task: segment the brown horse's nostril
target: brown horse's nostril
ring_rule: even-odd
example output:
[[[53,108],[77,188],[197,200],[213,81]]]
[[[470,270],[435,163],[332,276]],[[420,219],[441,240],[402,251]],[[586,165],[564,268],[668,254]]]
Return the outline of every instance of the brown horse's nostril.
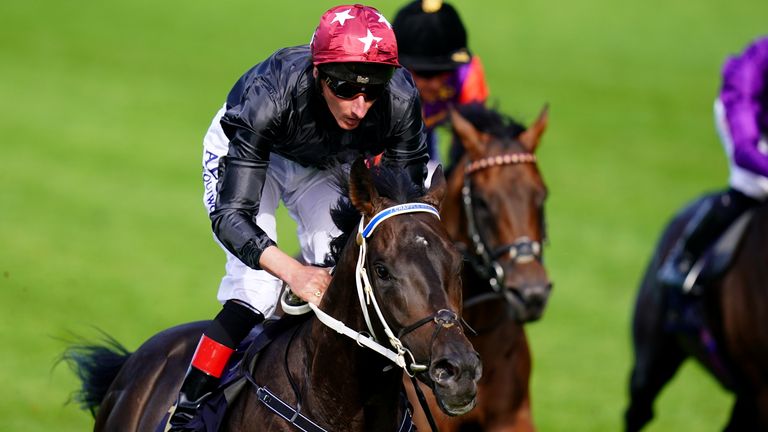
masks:
[[[537,285],[529,287],[524,290],[523,297],[525,302],[528,307],[542,307],[545,305],[553,284],[549,283],[545,285]]]
[[[430,370],[430,375],[433,381],[437,383],[444,383],[448,381],[453,380],[460,374],[460,368],[452,360],[444,359],[435,363]]]
[[[538,320],[543,315],[552,286],[550,282],[539,284],[528,284],[521,286],[508,286],[504,293],[511,309],[512,315],[517,322],[529,322]]]

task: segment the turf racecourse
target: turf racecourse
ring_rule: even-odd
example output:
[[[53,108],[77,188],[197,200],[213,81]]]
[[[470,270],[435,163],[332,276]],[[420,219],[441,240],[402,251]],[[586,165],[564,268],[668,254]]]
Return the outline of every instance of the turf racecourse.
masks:
[[[3,161],[0,176],[0,416],[0,431],[82,431],[92,428],[91,416],[65,401],[78,383],[66,367],[52,367],[72,333],[95,337],[99,327],[133,349],[153,333],[181,322],[210,318],[218,309],[214,294],[223,269],[223,255],[212,240],[202,203],[199,161],[202,136],[230,86],[241,72],[279,47],[307,42],[321,13],[335,3],[303,0],[296,2],[101,2],[87,0],[80,2],[2,2],[0,10],[0,121]],[[703,191],[726,185],[726,166],[712,123],[711,107],[723,58],[765,30],[768,1],[652,1],[456,1],[470,32],[471,48],[482,57],[494,98],[502,110],[528,123],[545,101],[551,104],[551,123],[540,152],[541,167],[552,193],[547,207],[550,237],[545,256],[556,286],[544,319],[529,329],[534,356],[533,415],[541,431],[619,431],[630,361],[629,318],[637,283],[663,224],[677,207]],[[725,422],[732,399],[696,366],[689,363],[661,396],[651,431],[718,431]],[[279,241],[287,250],[296,250],[291,227],[287,224]],[[383,1],[374,4],[391,19],[400,2]]]

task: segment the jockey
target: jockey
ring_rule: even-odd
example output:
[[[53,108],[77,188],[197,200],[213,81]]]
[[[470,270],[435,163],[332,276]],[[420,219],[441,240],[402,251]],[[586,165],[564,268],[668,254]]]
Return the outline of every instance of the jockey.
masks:
[[[710,244],[723,233],[726,228],[747,210],[765,201],[768,196],[768,37],[763,37],[754,41],[741,53],[728,59],[723,67],[722,85],[714,106],[717,127],[728,158],[730,175],[728,189],[705,204],[691,220],[686,227],[680,240],[662,266],[659,273],[660,281],[673,286],[682,286],[685,278],[693,265]]]
[[[427,130],[427,143],[432,164],[436,165],[439,160],[436,127],[447,121],[450,107],[461,104],[474,103],[485,103],[489,93],[480,59],[471,53],[467,47],[467,32],[457,12],[451,5],[440,0],[415,0],[399,10],[393,22],[393,26],[398,42],[400,54],[400,62],[412,73],[421,98],[425,126]],[[463,147],[454,143],[451,149],[450,162],[455,162],[462,155]]]
[[[202,335],[170,416],[169,430],[180,431],[209,393],[214,389],[232,352],[256,324],[273,314],[284,280],[297,297],[317,305],[331,279],[328,270],[300,263],[277,247],[275,212],[281,199],[296,223],[303,259],[307,263],[325,263],[331,238],[339,234],[329,214],[339,195],[329,168],[350,162],[354,157],[382,154],[382,163],[403,166],[416,184],[422,185],[426,176],[427,151],[418,92],[409,74],[399,66],[396,38],[389,23],[376,9],[358,4],[334,7],[323,14],[309,45],[281,49],[246,72],[234,85],[223,106],[214,117],[204,139],[203,160],[204,204],[209,212],[215,237],[227,254],[226,272],[217,295],[223,307]]]

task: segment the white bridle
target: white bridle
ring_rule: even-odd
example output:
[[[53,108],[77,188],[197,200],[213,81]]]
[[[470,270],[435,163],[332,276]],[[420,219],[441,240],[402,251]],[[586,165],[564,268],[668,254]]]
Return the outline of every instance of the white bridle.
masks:
[[[356,239],[359,249],[355,278],[358,296],[366,323],[370,334],[365,334],[351,329],[342,322],[325,313],[318,307],[310,303],[310,307],[323,324],[340,333],[353,339],[360,345],[369,348],[386,357],[405,370],[408,375],[413,375],[411,373],[426,370],[427,366],[416,363],[413,355],[394,334],[385,319],[377,302],[365,268],[365,259],[367,251],[367,245],[366,240],[380,223],[389,218],[400,214],[422,212],[430,213],[440,218],[438,210],[431,205],[420,203],[407,203],[390,207],[376,214],[366,226],[362,216]],[[375,339],[368,309],[368,305],[372,305],[390,343],[394,350],[381,345]],[[406,368],[405,357],[407,353],[411,360],[410,371]]]

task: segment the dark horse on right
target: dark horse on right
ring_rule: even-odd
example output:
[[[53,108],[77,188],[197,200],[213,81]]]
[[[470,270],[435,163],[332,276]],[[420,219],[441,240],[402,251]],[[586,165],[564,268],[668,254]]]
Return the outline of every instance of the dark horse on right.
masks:
[[[535,430],[531,413],[529,383],[531,372],[531,355],[524,327],[525,323],[537,320],[542,316],[552,286],[542,259],[542,244],[545,240],[544,206],[548,191],[539,170],[535,154],[548,121],[548,110],[544,108],[534,123],[527,128],[497,111],[476,103],[460,107],[450,115],[455,138],[463,148],[463,154],[448,176],[448,186],[441,215],[450,236],[463,252],[466,262],[461,276],[463,288],[463,317],[477,334],[470,334],[470,340],[481,356],[484,374],[478,384],[478,404],[474,410],[462,416],[450,417],[440,413],[435,402],[431,402],[435,423],[441,432],[475,431],[510,432],[526,432]],[[420,430],[429,430],[428,421],[423,412],[417,409],[415,419]],[[409,395],[416,406],[414,395]]]
[[[630,404],[625,413],[625,426],[627,431],[638,431],[653,418],[653,402],[664,386],[674,375],[686,358],[693,357],[725,388],[735,394],[735,401],[725,431],[768,431],[768,205],[762,205],[755,210],[741,235],[735,237],[733,253],[729,265],[698,283],[699,292],[686,294],[679,290],[664,286],[656,279],[657,272],[689,221],[708,197],[703,197],[679,212],[665,229],[644,276],[635,306],[633,328],[635,359],[630,382]]]

